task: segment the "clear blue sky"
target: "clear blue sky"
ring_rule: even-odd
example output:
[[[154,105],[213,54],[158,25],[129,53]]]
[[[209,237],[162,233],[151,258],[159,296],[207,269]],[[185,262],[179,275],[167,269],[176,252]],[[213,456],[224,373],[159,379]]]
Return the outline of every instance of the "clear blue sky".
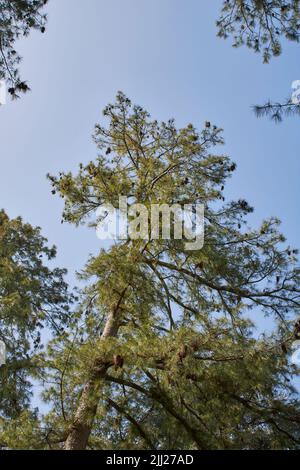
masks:
[[[34,225],[40,225],[51,243],[55,243],[59,249],[58,264],[69,268],[71,280],[75,271],[82,268],[90,252],[95,252],[100,245],[94,231],[60,224],[62,201],[50,194],[51,189],[45,176],[47,172],[56,174],[60,170],[71,170],[95,157],[97,152],[91,138],[94,124],[102,119],[101,110],[113,98],[118,90],[124,91],[133,101],[146,107],[155,118],[164,120],[174,116],[179,127],[191,121],[200,128],[207,119],[224,128],[226,147],[219,150],[229,154],[239,167],[227,187],[227,195],[231,198],[246,198],[256,209],[253,220],[256,224],[264,217],[278,215],[283,221],[282,229],[292,245],[299,246],[299,118],[288,118],[279,126],[265,119],[256,119],[250,105],[264,102],[267,98],[280,99],[289,96],[292,81],[300,78],[300,45],[284,44],[284,54],[278,59],[273,59],[270,65],[263,65],[261,57],[246,49],[232,49],[231,43],[217,38],[215,24],[222,1],[218,0],[50,0],[48,8],[49,22],[46,35],[35,33],[19,42],[18,47],[24,58],[21,68],[23,77],[27,79],[33,91],[20,100],[0,107],[0,155],[1,161],[0,184],[0,204],[12,218],[19,215]]]

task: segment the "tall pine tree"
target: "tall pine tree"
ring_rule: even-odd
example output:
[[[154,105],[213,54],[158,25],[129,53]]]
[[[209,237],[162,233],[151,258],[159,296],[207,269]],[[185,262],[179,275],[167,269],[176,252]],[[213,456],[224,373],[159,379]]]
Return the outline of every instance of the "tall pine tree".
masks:
[[[298,369],[289,363],[287,355],[294,337],[292,327],[299,312],[299,269],[296,263],[296,250],[285,246],[283,236],[278,232],[279,221],[273,218],[265,221],[256,231],[246,226],[246,217],[253,210],[245,200],[226,202],[223,193],[225,183],[237,166],[226,156],[212,152],[214,147],[223,144],[222,130],[208,122],[200,133],[191,123],[182,129],[176,128],[173,120],[160,124],[139,106],[133,106],[127,97],[120,92],[115,103],[106,107],[103,114],[110,121],[107,127],[96,125],[95,140],[100,153],[96,160],[80,167],[78,174],[62,173],[58,178],[50,176],[55,191],[65,198],[64,220],[76,225],[87,222],[98,206],[109,203],[117,208],[119,195],[128,196],[130,203],[139,202],[150,208],[151,204],[200,203],[205,205],[205,244],[201,251],[186,251],[185,240],[133,240],[121,241],[90,259],[81,277],[90,280],[69,330],[50,344],[47,359],[49,386],[44,397],[53,406],[44,424],[48,430],[46,448],[85,449],[141,449],[146,448],[169,449],[278,449],[299,447],[300,404],[292,384],[292,379]],[[257,316],[267,315],[275,321],[273,334],[255,337],[252,323],[248,318],[251,311]]]

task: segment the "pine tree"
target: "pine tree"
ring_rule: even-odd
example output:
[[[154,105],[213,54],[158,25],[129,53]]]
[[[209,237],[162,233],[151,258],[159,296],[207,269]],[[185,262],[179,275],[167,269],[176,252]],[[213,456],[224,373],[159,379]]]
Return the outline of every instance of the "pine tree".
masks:
[[[34,29],[40,30],[43,34],[45,32],[46,16],[42,11],[48,0],[0,0],[0,80],[5,80],[9,85],[9,92],[12,98],[17,98],[20,93],[26,93],[29,89],[28,84],[20,76],[18,68],[21,58],[15,48],[15,43],[21,36],[28,36],[31,30]]]
[[[221,15],[217,23],[217,27],[219,28],[218,35],[225,39],[232,35],[234,39],[233,47],[238,47],[244,45],[263,55],[264,62],[268,63],[271,57],[280,55],[282,50],[281,45],[281,40],[283,37],[288,40],[299,42],[300,32],[300,19],[299,0],[224,0]]]
[[[300,4],[299,0],[245,0],[225,0],[220,18],[217,22],[219,36],[226,39],[232,35],[234,39],[233,47],[238,47],[244,45],[258,53],[262,53],[264,62],[268,64],[272,56],[279,56],[282,51],[281,43],[283,38],[290,41],[299,42],[300,34]],[[283,102],[273,102],[269,101],[262,105],[258,105],[253,108],[258,117],[267,116],[277,123],[282,121],[283,116],[300,115],[300,109],[299,100],[295,101],[291,97]]]
[[[277,123],[282,122],[284,116],[288,117],[291,116],[300,116],[300,104],[297,102],[293,102],[292,98],[288,98],[285,102],[273,102],[269,101],[262,105],[257,105],[254,107],[254,111],[257,117],[263,117],[267,116],[273,121]]]
[[[278,232],[279,221],[273,218],[265,221],[255,231],[246,225],[247,214],[253,211],[245,200],[226,202],[223,193],[225,183],[237,166],[226,156],[212,152],[214,147],[223,143],[221,129],[207,122],[201,133],[191,124],[178,130],[173,120],[160,124],[139,106],[133,106],[127,97],[119,93],[115,103],[106,107],[103,114],[109,121],[107,128],[97,124],[94,137],[99,151],[99,158],[85,166],[81,164],[78,174],[61,173],[59,177],[50,176],[54,189],[65,199],[64,220],[76,224],[97,222],[91,216],[99,206],[110,203],[117,208],[119,195],[127,195],[130,201],[144,204],[205,203],[205,243],[202,250],[186,251],[185,240],[121,240],[108,250],[90,258],[81,277],[89,281],[69,330],[50,343],[47,357],[48,387],[43,397],[53,407],[42,425],[47,432],[46,448],[85,449],[259,449],[299,448],[300,405],[292,380],[298,369],[290,364],[286,355],[294,338],[292,327],[299,312],[299,269],[296,263],[296,250],[285,246],[283,236]],[[267,315],[274,319],[274,333],[256,338],[249,313]],[[41,446],[39,433],[36,446]]]
[[[0,340],[6,345],[6,363],[0,367],[0,416],[5,424],[12,418],[18,419],[22,413],[29,409],[31,394],[31,386],[30,375],[34,375],[36,365],[35,356],[40,350],[42,344],[41,339],[42,330],[46,325],[57,332],[66,324],[69,316],[70,303],[72,299],[67,292],[67,286],[64,280],[65,271],[59,268],[49,269],[44,262],[55,259],[56,247],[48,248],[39,228],[34,228],[30,225],[23,222],[21,218],[9,219],[5,212],[1,210],[0,215]]]

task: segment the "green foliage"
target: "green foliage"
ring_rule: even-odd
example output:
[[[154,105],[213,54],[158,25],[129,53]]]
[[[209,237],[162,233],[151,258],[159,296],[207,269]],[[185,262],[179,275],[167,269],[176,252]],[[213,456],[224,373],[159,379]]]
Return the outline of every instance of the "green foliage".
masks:
[[[0,414],[4,417],[17,417],[29,403],[31,385],[28,379],[32,369],[36,367],[34,355],[41,347],[41,332],[46,324],[57,332],[65,324],[68,318],[71,299],[67,293],[67,286],[64,280],[65,270],[56,268],[52,269],[48,268],[45,263],[53,259],[57,253],[55,247],[50,248],[46,247],[46,239],[41,236],[40,229],[24,223],[21,218],[10,220],[5,212],[1,210],[0,215],[0,340],[5,343],[7,351],[7,359],[6,364],[0,368]]]
[[[21,79],[18,68],[21,58],[15,48],[15,43],[21,36],[28,36],[32,29],[37,29],[43,33],[45,32],[46,16],[42,13],[43,7],[47,4],[48,0],[0,0],[0,80],[5,79],[10,86],[8,90],[12,98],[17,98],[19,93],[26,93],[29,89],[27,83]]]
[[[2,449],[27,450],[40,450],[45,448],[44,442],[47,438],[47,433],[44,433],[36,414],[26,410],[21,413],[15,420],[8,421],[0,418],[0,422],[1,436],[0,445]]]
[[[263,117],[267,116],[268,117],[275,122],[278,123],[282,122],[284,115],[285,117],[296,115],[300,115],[300,105],[293,103],[291,99],[287,99],[285,103],[274,103],[270,102],[270,101],[263,105],[258,105],[254,107],[255,114],[259,117]]]
[[[277,56],[281,54],[281,38],[283,37],[291,41],[299,42],[300,28],[300,21],[299,0],[224,0],[222,12],[220,18],[217,22],[219,36],[226,39],[229,36],[233,36],[234,40],[233,46],[237,47],[244,45],[252,49],[256,52],[262,53],[264,62],[267,63],[272,56]]]

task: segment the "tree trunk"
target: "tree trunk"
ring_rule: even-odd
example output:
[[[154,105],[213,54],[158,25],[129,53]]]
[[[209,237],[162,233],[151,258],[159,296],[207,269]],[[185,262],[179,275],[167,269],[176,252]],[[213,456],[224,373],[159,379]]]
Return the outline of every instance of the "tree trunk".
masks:
[[[83,450],[86,448],[93,425],[96,414],[101,391],[101,380],[105,375],[111,364],[106,363],[102,364],[99,369],[99,362],[101,365],[101,358],[98,358],[95,362],[97,369],[97,374],[91,377],[87,382],[84,387],[70,432],[65,443],[65,450]],[[100,340],[104,340],[109,337],[116,337],[119,329],[119,319],[116,311],[107,318],[105,327]]]

